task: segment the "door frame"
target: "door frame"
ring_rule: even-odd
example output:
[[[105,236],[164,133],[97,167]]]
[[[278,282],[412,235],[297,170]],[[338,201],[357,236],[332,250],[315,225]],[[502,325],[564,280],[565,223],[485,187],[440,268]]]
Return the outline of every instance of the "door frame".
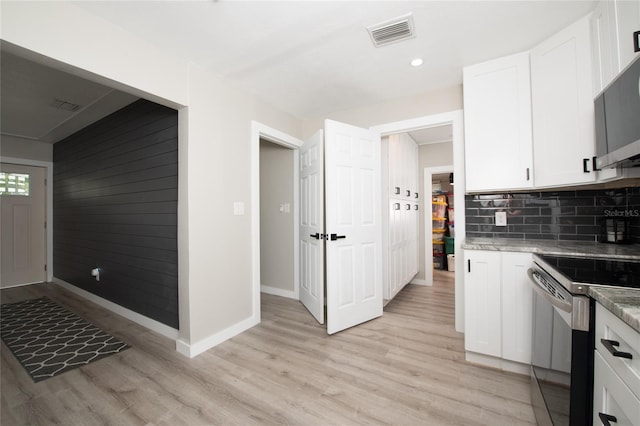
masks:
[[[47,266],[46,277],[46,282],[52,282],[53,278],[53,163],[44,161],[33,160],[20,158],[0,156],[0,163],[6,163],[10,164],[45,168],[46,179],[45,192],[45,209],[46,225],[45,236],[45,257]]]
[[[444,125],[451,125],[453,132],[452,137],[454,172],[456,184],[456,190],[454,194],[454,205],[464,206],[464,195],[466,191],[465,183],[465,171],[463,115],[463,111],[460,109],[452,111],[405,120],[372,126],[371,129],[379,131],[382,136],[414,130]],[[455,269],[455,329],[459,332],[464,332],[464,276],[463,272],[464,264],[462,256],[456,256]],[[455,251],[462,254],[462,242],[465,238],[465,217],[464,208],[459,208],[454,210],[454,219],[456,226]]]
[[[250,146],[251,166],[251,207],[250,211],[251,229],[251,253],[252,307],[252,318],[257,325],[261,320],[260,294],[261,290],[260,267],[260,145],[261,138],[278,145],[294,150],[293,161],[293,204],[292,209],[294,230],[293,235],[293,279],[294,287],[293,298],[299,299],[299,197],[299,157],[298,152],[304,141],[277,130],[256,121],[251,121],[251,142]]]
[[[432,233],[432,216],[427,214],[428,210],[425,205],[424,212],[424,228],[425,232],[424,239],[424,252],[425,278],[424,276],[425,285],[433,286],[433,262],[432,260],[433,242],[431,237]],[[425,201],[427,194],[432,194],[429,190],[432,186],[433,178],[433,174],[450,173],[454,171],[454,165],[445,165],[447,166],[427,167],[424,168],[424,187]],[[454,210],[454,224],[455,222],[455,208]],[[454,204],[455,202],[455,191],[454,192]],[[431,253],[431,257],[427,255]]]

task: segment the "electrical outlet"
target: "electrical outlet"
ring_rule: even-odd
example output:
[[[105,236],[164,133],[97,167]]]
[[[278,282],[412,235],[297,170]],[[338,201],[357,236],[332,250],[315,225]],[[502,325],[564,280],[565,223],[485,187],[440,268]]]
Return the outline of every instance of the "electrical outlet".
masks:
[[[500,212],[495,212],[495,226],[500,226],[504,227],[507,226],[507,216],[506,212],[502,212],[498,211]]]

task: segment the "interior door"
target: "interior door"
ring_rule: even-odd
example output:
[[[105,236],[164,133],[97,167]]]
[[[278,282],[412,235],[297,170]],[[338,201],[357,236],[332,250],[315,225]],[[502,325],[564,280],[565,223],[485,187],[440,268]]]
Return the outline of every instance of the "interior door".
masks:
[[[323,131],[319,129],[300,149],[300,252],[301,271],[300,288],[300,300],[321,325],[325,323],[324,282],[324,234],[324,150]]]
[[[326,251],[327,332],[331,334],[383,315],[382,283],[381,178],[381,154],[379,133],[326,119],[325,124],[325,228],[327,236]]]
[[[45,225],[45,168],[8,164],[2,163],[0,167],[0,204],[1,260],[0,283],[1,288],[25,284],[42,282],[46,280],[45,261],[46,246]]]

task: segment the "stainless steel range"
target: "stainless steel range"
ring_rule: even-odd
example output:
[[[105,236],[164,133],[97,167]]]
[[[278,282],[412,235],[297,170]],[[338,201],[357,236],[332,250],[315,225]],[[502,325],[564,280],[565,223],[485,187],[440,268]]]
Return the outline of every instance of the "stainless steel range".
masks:
[[[595,321],[594,301],[588,297],[589,287],[604,286],[640,288],[640,261],[597,258],[534,255],[534,267],[528,271],[534,289],[533,308],[532,353],[532,399],[538,425],[592,425],[594,327]]]

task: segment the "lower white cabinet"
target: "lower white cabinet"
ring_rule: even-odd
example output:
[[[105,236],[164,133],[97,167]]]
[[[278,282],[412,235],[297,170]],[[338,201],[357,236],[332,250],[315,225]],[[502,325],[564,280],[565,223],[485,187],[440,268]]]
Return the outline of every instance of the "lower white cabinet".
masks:
[[[531,314],[532,292],[526,271],[532,264],[532,255],[528,253],[470,250],[465,250],[465,349],[472,352],[526,364],[530,363],[531,333]]]
[[[596,303],[596,320],[594,366],[594,425],[606,424],[605,419],[611,424],[620,425],[640,425],[640,334],[606,309],[600,303]]]

